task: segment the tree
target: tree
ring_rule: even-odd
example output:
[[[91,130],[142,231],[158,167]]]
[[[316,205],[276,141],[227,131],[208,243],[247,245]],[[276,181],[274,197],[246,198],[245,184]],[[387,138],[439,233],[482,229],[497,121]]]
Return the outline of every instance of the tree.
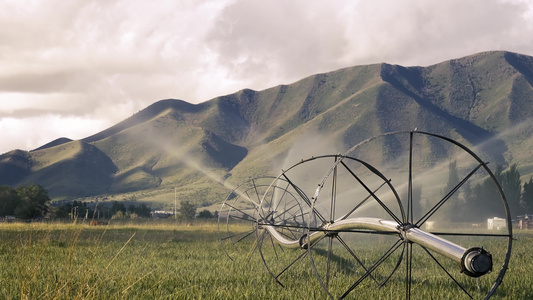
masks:
[[[109,211],[109,215],[113,216],[114,215],[119,211],[121,211],[123,214],[127,212],[125,205],[116,201],[114,201]]]
[[[150,217],[151,209],[147,205],[143,203],[140,206],[136,208],[135,212],[141,217]]]
[[[530,177],[530,178],[529,182],[525,182],[523,186],[523,191],[521,199],[524,206],[527,214],[533,213],[533,177]]]
[[[479,184],[474,186],[471,190],[471,199],[466,198],[467,202],[464,211],[468,211],[468,219],[473,222],[481,222],[493,217],[505,218],[505,211],[502,203],[500,194],[496,186],[491,178],[487,178]],[[499,182],[502,187],[503,192],[507,195],[510,187],[513,186],[512,181],[513,176],[503,172],[503,166],[498,165],[494,173],[495,179]],[[508,177],[507,180],[503,178]]]
[[[190,202],[191,201],[185,200],[187,201],[183,201],[180,203],[179,216],[182,220],[183,219],[187,220],[192,219],[196,216],[196,209],[195,205]]]
[[[464,184],[462,188],[463,192],[462,195],[462,199],[463,207],[461,213],[461,221],[467,221],[471,219],[468,215],[467,211],[468,212],[476,211],[475,204],[475,197],[473,189],[472,190],[471,180],[467,180]]]
[[[214,216],[209,210],[205,209],[199,212],[197,217],[200,218],[208,219],[209,218],[214,218]]]
[[[510,169],[506,171],[501,174],[501,178],[497,178],[499,180],[509,206],[511,212],[511,216],[514,217],[523,213],[524,212],[521,208],[520,202],[521,200],[521,185],[520,174],[517,169],[517,165],[513,164]]]
[[[123,211],[122,210],[118,210],[117,212],[116,210],[116,213],[112,215],[111,219],[121,219],[125,218],[125,215]]]
[[[459,192],[454,190],[458,185],[460,181],[458,173],[457,164],[456,160],[449,163],[448,180],[443,192],[443,198],[450,193],[452,193],[447,200],[439,210],[441,218],[445,218],[453,222],[462,221],[460,216],[461,210],[461,202],[459,196]]]
[[[70,215],[73,207],[72,203],[68,202],[67,203],[61,204],[54,208],[53,206],[50,211],[52,217],[55,218],[68,218],[72,216]]]
[[[125,216],[125,218],[132,219],[138,219],[139,217],[139,215],[138,214],[134,212],[128,211]]]
[[[16,190],[9,186],[0,186],[0,216],[6,216],[10,215],[11,216],[13,215],[19,201],[19,199]]]
[[[48,206],[50,199],[47,194],[47,191],[41,186],[33,183],[26,186],[19,186],[16,190],[18,196],[20,201],[15,210],[15,216],[22,219],[30,219],[34,218],[43,217],[48,211]]]

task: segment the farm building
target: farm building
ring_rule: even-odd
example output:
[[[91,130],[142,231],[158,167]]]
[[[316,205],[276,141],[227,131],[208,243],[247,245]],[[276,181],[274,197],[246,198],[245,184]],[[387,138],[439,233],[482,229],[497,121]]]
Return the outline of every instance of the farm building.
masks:
[[[152,211],[151,214],[152,218],[168,218],[175,215],[173,211]]]
[[[533,229],[533,215],[526,215],[528,214],[520,216],[517,217],[518,221],[518,225],[519,229]]]
[[[487,219],[487,228],[490,230],[496,229],[497,230],[503,229],[507,228],[507,224],[505,219],[496,217],[489,219]]]

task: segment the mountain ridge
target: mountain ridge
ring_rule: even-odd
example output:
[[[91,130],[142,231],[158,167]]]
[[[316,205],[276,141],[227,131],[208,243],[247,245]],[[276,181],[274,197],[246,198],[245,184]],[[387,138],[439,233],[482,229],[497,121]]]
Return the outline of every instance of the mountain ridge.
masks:
[[[106,197],[110,195],[126,199],[131,197],[148,201],[168,203],[176,190],[181,199],[199,201],[204,205],[219,201],[227,192],[224,184],[233,184],[250,176],[264,175],[272,171],[269,162],[285,155],[300,136],[310,133],[327,136],[340,152],[369,137],[391,131],[419,129],[451,137],[472,145],[480,145],[493,161],[504,166],[517,162],[524,177],[533,174],[533,156],[529,146],[533,146],[533,130],[527,125],[533,118],[533,57],[502,51],[489,51],[424,67],[407,67],[385,63],[350,67],[330,72],[312,75],[290,84],[276,86],[260,91],[245,89],[198,104],[172,99],[158,101],[115,125],[78,141],[61,138],[30,151],[11,151],[0,156],[0,184],[17,185],[31,180],[44,184],[54,199],[76,199],[82,197]],[[39,169],[46,156],[57,161],[47,170]],[[445,155],[445,150],[433,145],[436,155]],[[78,147],[81,153],[69,153]]]

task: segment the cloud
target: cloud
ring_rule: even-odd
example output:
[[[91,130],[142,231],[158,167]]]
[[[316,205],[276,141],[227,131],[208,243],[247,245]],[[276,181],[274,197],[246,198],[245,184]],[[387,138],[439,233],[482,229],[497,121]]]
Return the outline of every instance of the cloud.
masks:
[[[260,76],[266,78],[273,75],[293,78],[314,72],[318,69],[328,69],[342,66],[338,60],[342,55],[349,40],[344,25],[347,18],[342,12],[346,9],[351,9],[350,4],[329,3],[314,1],[277,1],[269,2],[253,0],[255,1],[238,1],[225,8],[215,21],[207,42],[218,55],[218,63],[228,69],[230,76],[243,78]]]
[[[487,50],[507,50],[533,55],[533,5],[527,0],[486,1],[482,0],[419,1],[412,0],[348,1],[325,2],[316,0],[274,1],[245,0],[163,1],[120,0],[116,1],[55,0],[26,2],[2,0],[0,16],[0,124],[7,124],[6,118],[13,119],[11,142],[0,147],[0,152],[16,148],[30,149],[59,136],[68,136],[68,132],[62,133],[68,121],[86,120],[95,133],[127,117],[160,99],[175,98],[197,103],[246,88],[260,90],[279,84],[290,83],[310,75],[355,65],[385,62],[406,65],[427,65]],[[58,128],[40,127],[40,138],[21,138],[17,144],[16,136],[29,137],[30,127],[23,122],[33,122],[40,116]],[[80,137],[90,131],[73,124],[72,138]]]
[[[241,0],[229,5],[218,16],[209,35],[208,43],[218,55],[217,60],[220,66],[226,68],[231,76],[242,78],[254,78],[259,81],[288,80],[296,80],[304,76],[354,65],[386,62],[407,65],[428,65],[486,50],[505,50],[532,53],[533,40],[525,38],[533,33],[532,6],[520,1],[481,1],[477,0],[427,1],[369,1],[325,3],[321,1],[272,1],[266,2],[258,0],[247,1]]]
[[[446,60],[488,50],[506,50],[531,53],[533,42],[524,37],[532,33],[533,20],[527,17],[527,13],[533,12],[531,5],[517,1],[480,1],[476,0],[456,1],[381,1],[379,5],[373,5],[368,2],[362,2],[356,14],[350,30],[352,36],[356,37],[348,48],[357,50],[352,56],[351,60],[355,61],[366,56],[370,60],[391,62],[409,65],[425,65],[437,63]],[[364,34],[369,31],[373,34]]]
[[[48,114],[41,114],[20,118],[2,117],[0,120],[0,132],[2,132],[2,139],[0,139],[0,149],[4,149],[0,154],[16,148],[27,150],[32,150],[53,140],[60,137],[67,137],[75,139],[80,139],[88,136],[94,133],[95,128],[102,128],[102,126],[111,126],[107,120],[99,120],[91,118],[75,117],[65,117],[60,115]],[[16,145],[19,147],[12,147]]]

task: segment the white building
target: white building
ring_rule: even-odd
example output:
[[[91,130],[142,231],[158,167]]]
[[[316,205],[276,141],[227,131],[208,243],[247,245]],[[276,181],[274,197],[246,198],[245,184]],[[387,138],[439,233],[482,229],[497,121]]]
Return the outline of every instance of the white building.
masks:
[[[497,230],[504,229],[507,227],[507,223],[505,219],[496,217],[495,217],[491,219],[487,219],[487,228],[490,230],[496,229]]]

